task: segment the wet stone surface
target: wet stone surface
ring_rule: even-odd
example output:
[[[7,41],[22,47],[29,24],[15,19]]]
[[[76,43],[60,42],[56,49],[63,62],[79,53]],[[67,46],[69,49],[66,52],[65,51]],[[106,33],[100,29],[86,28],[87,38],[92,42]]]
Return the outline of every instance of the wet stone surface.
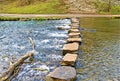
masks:
[[[74,80],[76,76],[76,72],[75,68],[68,66],[63,66],[56,68],[53,72],[49,73],[46,78],[46,81],[74,81]]]
[[[69,28],[70,21],[69,19],[66,19],[62,20],[55,20],[37,21],[0,21],[0,60],[0,77],[2,72],[3,73],[9,66],[9,62],[14,62],[16,61],[28,51],[32,51],[32,47],[29,41],[28,37],[30,37],[34,40],[35,44],[35,51],[34,62],[32,63],[26,63],[21,66],[21,69],[19,73],[16,77],[11,80],[14,81],[44,81],[46,75],[50,72],[55,68],[59,66],[60,66],[60,62],[62,59],[62,55],[61,50],[63,46],[66,42],[67,37],[67,30],[58,30],[57,27],[62,26],[65,28]]]

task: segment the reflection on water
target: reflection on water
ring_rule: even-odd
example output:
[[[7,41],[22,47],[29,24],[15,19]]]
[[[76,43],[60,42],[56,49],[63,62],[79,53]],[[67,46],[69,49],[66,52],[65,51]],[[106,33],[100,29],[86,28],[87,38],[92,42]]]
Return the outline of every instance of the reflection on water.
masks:
[[[0,21],[0,75],[1,77],[1,73],[6,70],[9,66],[9,62],[14,62],[16,61],[28,51],[31,51],[32,49],[31,45],[29,42],[28,36],[29,37],[30,37],[34,40],[35,44],[35,51],[34,62],[30,64],[31,63],[23,64],[23,65],[17,77],[13,78],[12,81],[44,81],[45,76],[51,71],[60,65],[59,62],[61,61],[62,57],[61,48],[62,50],[62,45],[63,45],[67,42],[65,41],[67,38],[67,30],[63,31],[64,30],[58,30],[57,27],[61,26],[65,27],[69,27],[70,21],[69,19],[65,19],[63,20],[55,20],[37,21]],[[34,68],[39,68],[38,70]]]
[[[120,19],[104,18],[81,18],[80,21],[82,32],[83,38],[83,42],[80,48],[82,50],[82,54],[79,56],[77,66],[76,64],[77,72],[77,81],[120,81]]]

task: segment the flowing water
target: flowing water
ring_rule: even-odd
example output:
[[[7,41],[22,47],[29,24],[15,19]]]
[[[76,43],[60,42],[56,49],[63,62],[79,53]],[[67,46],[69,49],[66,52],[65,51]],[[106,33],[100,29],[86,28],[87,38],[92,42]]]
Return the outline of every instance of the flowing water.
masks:
[[[9,62],[14,62],[16,61],[28,51],[32,51],[32,47],[29,41],[28,37],[30,37],[34,40],[35,44],[35,51],[34,62],[32,63],[27,63],[23,64],[19,73],[16,77],[13,77],[12,81],[44,81],[45,76],[56,67],[60,66],[59,62],[61,61],[62,57],[61,49],[64,44],[66,43],[67,35],[67,30],[59,30],[56,28],[60,26],[67,27],[68,29],[70,23],[71,23],[69,19],[65,19],[63,20],[56,20],[36,21],[0,21],[0,74],[6,70],[9,66]],[[104,18],[81,18],[80,20],[81,30],[83,41],[81,46],[80,47],[80,52],[79,57],[76,63],[77,76],[77,80],[75,81],[120,81],[120,19]],[[38,68],[40,69],[35,69]]]
[[[77,74],[77,81],[120,81],[120,19],[106,18],[81,18],[80,21],[82,35],[83,41],[82,46],[81,44],[80,49],[82,53],[80,54],[76,64]]]
[[[16,77],[13,77],[12,81],[44,81],[45,76],[51,71],[60,65],[61,64],[59,64],[62,58],[62,55],[61,50],[63,46],[66,42],[67,37],[67,30],[58,30],[57,27],[62,26],[68,28],[70,27],[68,25],[71,23],[69,19],[65,19],[63,20],[54,20],[36,21],[0,21],[0,76],[9,66],[9,62],[14,62],[21,58],[27,51],[31,51],[32,49],[31,43],[30,43],[28,38],[30,37],[34,40],[35,46],[35,51],[34,62],[32,63],[27,63],[23,64],[19,73]],[[25,61],[28,62],[29,60]],[[40,69],[35,69],[38,68]]]

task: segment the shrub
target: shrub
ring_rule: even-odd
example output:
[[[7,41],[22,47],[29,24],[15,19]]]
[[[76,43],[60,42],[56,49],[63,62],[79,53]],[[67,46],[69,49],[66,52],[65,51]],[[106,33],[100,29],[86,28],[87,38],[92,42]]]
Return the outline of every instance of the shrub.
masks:
[[[42,2],[47,0],[18,0],[17,6],[22,6],[29,5],[37,1],[41,1]]]

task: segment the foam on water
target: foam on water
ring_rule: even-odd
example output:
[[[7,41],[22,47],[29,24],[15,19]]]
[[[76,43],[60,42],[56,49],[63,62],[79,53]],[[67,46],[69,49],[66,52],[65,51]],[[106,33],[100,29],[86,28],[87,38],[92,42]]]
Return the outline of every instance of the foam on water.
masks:
[[[65,34],[60,33],[54,32],[56,33],[50,33],[49,36],[52,37],[69,37]]]
[[[34,40],[35,46],[35,51],[34,62],[30,64],[23,64],[22,68],[16,78],[13,78],[12,81],[44,81],[45,75],[49,73],[48,72],[53,70],[54,68],[59,66],[59,62],[60,62],[62,57],[61,53],[61,50],[62,46],[67,42],[65,41],[67,38],[67,30],[59,30],[55,27],[59,26],[68,27],[69,23],[70,25],[70,21],[69,19],[66,19],[62,20],[55,20],[37,21],[0,21],[0,47],[3,47],[1,48],[0,49],[0,70],[0,74],[4,71],[9,67],[9,61],[14,62],[16,61],[28,51],[32,51],[32,47],[30,43],[28,38],[30,37]],[[39,70],[35,70],[34,68],[39,68]],[[28,61],[30,60],[25,60]]]

